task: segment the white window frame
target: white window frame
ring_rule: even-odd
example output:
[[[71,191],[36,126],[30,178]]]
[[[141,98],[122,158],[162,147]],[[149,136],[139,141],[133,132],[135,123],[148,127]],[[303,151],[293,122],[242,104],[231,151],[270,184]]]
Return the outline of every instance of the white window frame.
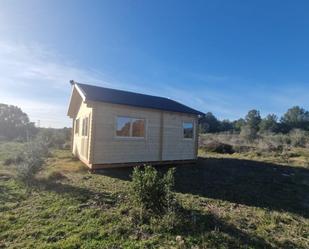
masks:
[[[90,121],[89,116],[86,116],[82,118],[82,123],[81,136],[84,137],[88,137],[89,135],[89,119]],[[87,131],[86,135],[82,134],[84,133],[84,123],[87,123]],[[87,122],[84,122],[85,119],[87,119]]]
[[[191,121],[185,120],[187,121],[183,121],[182,124],[182,137],[184,140],[188,140],[192,141],[190,140],[195,140],[195,123],[192,119]],[[186,123],[191,123],[192,125],[193,133],[192,138],[185,138],[184,135],[184,124]]]
[[[117,115],[115,118],[114,132],[114,136],[116,139],[120,139],[139,140],[144,140],[146,139],[147,129],[147,120],[146,118],[138,117],[129,116],[123,115]],[[117,124],[118,118],[126,118],[130,119],[130,136],[118,136],[117,133]],[[138,137],[132,136],[132,127],[133,127],[132,123],[134,119],[144,120],[144,136],[142,137]]]
[[[78,135],[79,137],[80,131],[80,125],[81,127],[80,122],[80,118],[76,118],[75,121],[75,130],[74,135]]]

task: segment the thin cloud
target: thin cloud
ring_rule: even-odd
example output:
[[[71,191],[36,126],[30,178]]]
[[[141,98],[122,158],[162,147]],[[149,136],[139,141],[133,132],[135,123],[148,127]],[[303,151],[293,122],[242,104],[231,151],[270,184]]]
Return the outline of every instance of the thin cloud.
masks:
[[[19,106],[28,113],[32,121],[40,120],[41,125],[47,127],[56,127],[71,126],[71,121],[66,116],[67,107],[71,90],[68,83],[71,78],[81,82],[115,88],[168,97],[183,103],[204,112],[212,112],[219,118],[237,119],[244,116],[249,110],[254,108],[260,110],[262,114],[273,113],[281,116],[290,106],[299,105],[309,109],[307,83],[291,84],[282,84],[279,88],[275,88],[268,84],[248,84],[249,80],[245,80],[226,76],[210,75],[200,75],[198,80],[206,83],[197,89],[192,88],[198,76],[185,77],[192,85],[171,86],[168,82],[155,84],[134,84],[126,82],[118,82],[113,79],[108,81],[108,76],[97,70],[91,69],[86,69],[71,61],[49,48],[38,44],[22,44],[13,42],[0,41],[0,102]],[[241,82],[241,86],[237,86],[234,82]]]
[[[21,107],[24,112],[30,114],[31,121],[37,124],[40,122],[40,126],[45,127],[53,127],[60,128],[66,126],[70,126],[68,121],[69,121],[66,117],[66,109],[63,105],[59,104],[51,104],[43,101],[39,101],[19,98],[11,97],[4,97],[0,99],[2,103],[7,104],[15,105]]]
[[[66,115],[67,104],[70,94],[69,79],[77,79],[80,81],[96,83],[106,86],[111,86],[113,85],[103,80],[104,75],[98,71],[82,69],[78,66],[66,61],[62,56],[51,50],[36,44],[25,45],[23,44],[0,41],[0,102],[4,102],[8,104],[17,105],[27,112],[33,121],[40,120],[42,125],[47,126],[58,127],[69,126],[70,122]]]

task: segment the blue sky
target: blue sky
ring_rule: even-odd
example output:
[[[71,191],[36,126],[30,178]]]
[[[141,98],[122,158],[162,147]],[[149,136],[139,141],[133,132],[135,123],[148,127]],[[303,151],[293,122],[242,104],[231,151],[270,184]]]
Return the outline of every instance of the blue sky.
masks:
[[[298,105],[309,110],[309,1],[228,1],[170,1],[131,0],[95,1],[62,1],[58,0],[32,1],[1,0],[0,8],[0,102],[17,105],[29,114],[32,121],[40,120],[42,126],[60,127],[70,126],[71,122],[66,116],[70,92],[69,80],[73,79],[77,81],[115,88],[168,97],[205,112],[211,111],[219,118],[235,119],[245,115],[248,110],[254,108],[260,110],[262,115],[274,113],[280,116],[291,106]]]

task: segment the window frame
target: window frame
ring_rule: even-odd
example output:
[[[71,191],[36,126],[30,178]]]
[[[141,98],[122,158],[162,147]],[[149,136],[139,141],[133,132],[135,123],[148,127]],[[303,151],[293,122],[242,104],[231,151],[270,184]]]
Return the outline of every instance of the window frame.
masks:
[[[195,140],[195,123],[192,119],[191,121],[183,121],[182,124],[182,137],[184,140],[188,140],[192,141],[190,140]],[[188,123],[192,124],[192,137],[188,138],[187,139],[184,135],[184,126],[187,122]]]
[[[115,118],[115,122],[114,137],[117,139],[122,139],[127,140],[125,139],[134,140],[144,140],[146,139],[147,129],[147,120],[146,118],[138,117],[129,116],[121,115],[117,115]],[[126,118],[130,119],[130,125],[129,136],[119,136],[117,135],[118,123],[118,118]],[[134,136],[132,136],[133,130],[133,121],[137,119],[138,120],[143,120],[144,122],[144,136],[140,137]]]
[[[88,117],[83,117],[82,120],[82,130],[81,134],[82,132],[81,136],[84,137],[88,137],[89,135],[89,117],[87,116]],[[85,133],[85,125],[86,123],[86,128],[87,128]]]
[[[74,134],[77,135],[79,135],[80,129],[80,118],[76,118],[78,119],[75,119],[75,130]]]

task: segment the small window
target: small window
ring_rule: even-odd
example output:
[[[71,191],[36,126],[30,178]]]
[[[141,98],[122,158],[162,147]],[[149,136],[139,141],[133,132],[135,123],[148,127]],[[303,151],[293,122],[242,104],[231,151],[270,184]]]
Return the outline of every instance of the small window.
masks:
[[[82,130],[82,136],[88,136],[88,121],[89,121],[88,117],[87,117],[83,119]]]
[[[79,121],[81,120],[77,119],[75,121],[75,134],[79,134],[79,124],[80,122]]]
[[[141,138],[145,137],[145,121],[144,119],[140,119],[127,117],[117,117],[116,132],[116,136],[119,137],[130,137]]]
[[[185,139],[193,139],[193,123],[191,122],[183,122],[183,135]]]

